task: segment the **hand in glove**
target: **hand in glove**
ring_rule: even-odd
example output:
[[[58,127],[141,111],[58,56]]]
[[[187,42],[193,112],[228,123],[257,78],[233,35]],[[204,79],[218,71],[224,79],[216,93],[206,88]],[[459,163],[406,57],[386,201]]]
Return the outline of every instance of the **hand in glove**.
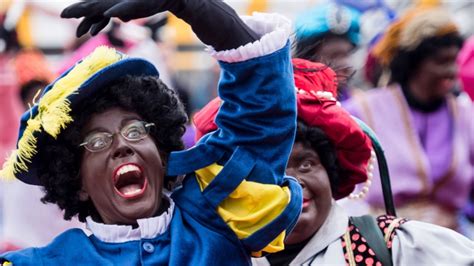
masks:
[[[134,19],[148,17],[160,12],[170,10],[171,5],[178,6],[177,1],[155,0],[90,0],[77,3],[69,6],[62,11],[61,16],[63,18],[79,18],[84,17],[77,29],[76,35],[79,37],[90,31],[91,35],[95,35],[103,29],[108,24],[111,17],[116,17],[125,22]]]
[[[77,18],[84,17],[83,21],[79,24],[76,34],[79,37],[86,33],[90,30],[91,34],[95,35],[107,25],[111,17],[116,17],[125,22],[134,19],[150,16],[163,11],[169,11],[189,24],[192,28],[195,34],[206,44],[213,46],[217,51],[235,48],[258,39],[258,37],[248,26],[243,23],[234,10],[221,0],[90,0],[77,3],[72,5],[63,10],[60,17],[67,18]]]

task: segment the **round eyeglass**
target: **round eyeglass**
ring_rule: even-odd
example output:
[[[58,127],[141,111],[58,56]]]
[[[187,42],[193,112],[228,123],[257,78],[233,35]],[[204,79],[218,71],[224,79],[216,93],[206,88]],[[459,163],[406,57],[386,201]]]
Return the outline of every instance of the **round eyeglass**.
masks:
[[[125,139],[130,142],[137,142],[145,138],[149,135],[150,128],[156,125],[153,123],[149,123],[142,121],[134,121],[129,123],[122,127],[118,133]],[[113,141],[113,138],[117,133],[112,134],[107,132],[94,132],[87,136],[83,142],[78,146],[86,148],[89,152],[99,152],[104,150],[110,147]]]

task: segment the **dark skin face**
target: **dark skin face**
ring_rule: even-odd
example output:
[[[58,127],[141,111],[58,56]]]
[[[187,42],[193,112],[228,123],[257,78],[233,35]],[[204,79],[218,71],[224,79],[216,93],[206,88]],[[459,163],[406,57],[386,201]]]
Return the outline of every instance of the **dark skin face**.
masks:
[[[338,87],[341,88],[347,86],[348,79],[351,77],[354,72],[354,68],[350,62],[350,59],[354,49],[354,47],[346,38],[335,36],[331,36],[326,38],[317,51],[315,51],[317,58],[323,62],[329,64],[331,68],[335,70],[338,76]]]
[[[303,207],[302,212],[293,231],[284,242],[287,244],[296,244],[308,239],[316,233],[325,221],[331,208],[332,202],[332,196],[329,178],[326,170],[322,164],[318,155],[309,144],[305,145],[297,141],[293,147],[289,160],[286,172],[289,175],[297,178],[303,189]]]
[[[429,103],[443,98],[454,88],[457,71],[456,59],[459,49],[456,45],[450,47],[442,48],[435,54],[423,60],[409,81],[408,87],[413,96],[419,101],[423,103]]]
[[[135,225],[137,219],[146,218],[156,215],[162,203],[162,192],[164,175],[165,171],[160,153],[155,142],[149,135],[143,139],[136,142],[128,141],[117,132],[132,120],[143,120],[140,116],[135,113],[116,108],[112,108],[102,113],[93,115],[83,129],[82,133],[83,139],[95,132],[106,132],[114,134],[112,144],[107,149],[97,152],[90,152],[84,148],[80,171],[83,187],[79,197],[84,201],[91,199],[100,217],[92,217],[106,224]],[[121,189],[127,193],[131,191],[136,187],[140,187],[140,192],[131,194],[132,196],[127,197],[117,191],[117,180],[121,179],[122,183],[127,179],[125,174],[117,174],[128,171],[136,179],[131,178],[136,184],[129,185],[128,190]],[[144,185],[146,179],[147,185]]]

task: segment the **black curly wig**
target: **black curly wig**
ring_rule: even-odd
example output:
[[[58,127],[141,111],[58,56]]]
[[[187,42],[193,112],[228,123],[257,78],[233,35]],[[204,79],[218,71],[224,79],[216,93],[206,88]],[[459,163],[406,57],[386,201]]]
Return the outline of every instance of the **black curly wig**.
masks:
[[[411,78],[416,74],[416,70],[425,59],[435,55],[442,49],[454,46],[461,48],[464,40],[458,33],[451,33],[445,35],[432,37],[424,39],[417,47],[416,49],[409,51],[399,49],[393,58],[389,66],[391,73],[390,83],[396,83],[406,85]]]
[[[316,127],[309,127],[303,122],[299,120],[297,123],[297,129],[295,143],[300,143],[307,147],[311,147],[318,155],[320,159],[322,164],[326,171],[328,175],[330,182],[332,194],[334,195],[337,190],[339,180],[338,175],[339,169],[337,157],[336,150],[334,146],[330,141],[326,134],[320,129]]]
[[[41,143],[43,150],[38,159],[40,167],[38,171],[40,181],[44,187],[45,195],[42,199],[43,202],[56,203],[64,212],[64,219],[69,220],[77,214],[80,221],[84,222],[86,217],[90,215],[96,215],[97,212],[90,199],[86,202],[80,200],[79,193],[82,187],[82,181],[79,172],[83,150],[77,146],[82,142],[81,130],[93,114],[101,113],[113,107],[119,107],[125,110],[135,112],[146,121],[156,125],[150,133],[166,162],[168,153],[185,148],[181,139],[185,131],[185,124],[188,120],[183,106],[179,100],[177,94],[157,78],[149,76],[135,77],[127,76],[97,92],[79,106],[75,106],[72,114],[74,121],[56,139],[48,137]]]

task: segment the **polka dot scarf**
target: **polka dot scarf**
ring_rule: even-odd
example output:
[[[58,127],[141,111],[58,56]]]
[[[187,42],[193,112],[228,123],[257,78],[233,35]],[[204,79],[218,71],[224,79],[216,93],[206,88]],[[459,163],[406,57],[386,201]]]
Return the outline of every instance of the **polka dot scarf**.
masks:
[[[359,229],[354,226],[350,220],[350,222],[345,235],[341,237],[346,263],[346,265],[352,266],[357,265],[367,265],[382,266],[382,263],[377,258],[373,250],[369,247],[365,238],[360,233]],[[392,241],[396,234],[395,229],[399,227],[406,222],[406,219],[385,215],[377,217],[377,223],[384,236],[384,239],[390,252],[392,247]]]

